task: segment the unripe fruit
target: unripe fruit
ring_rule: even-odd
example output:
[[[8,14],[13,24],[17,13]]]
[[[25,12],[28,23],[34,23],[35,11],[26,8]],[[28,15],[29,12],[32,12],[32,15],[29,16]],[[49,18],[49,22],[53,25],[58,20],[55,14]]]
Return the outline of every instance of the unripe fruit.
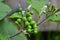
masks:
[[[21,19],[17,19],[17,21],[21,23]]]
[[[37,27],[36,23],[34,26],[33,24],[33,28],[37,28]]]
[[[39,32],[35,30],[34,33],[37,34]]]
[[[22,8],[19,8],[20,11],[22,11]]]
[[[30,29],[33,27],[29,25],[27,28]]]
[[[27,20],[25,23],[25,26],[29,26],[29,22]]]
[[[32,17],[28,17],[27,19],[29,22],[32,21]]]
[[[18,12],[18,14],[20,17],[21,19],[22,17],[22,13],[20,12]]]
[[[35,34],[38,33],[38,29],[36,28],[34,28],[34,32]]]
[[[31,16],[30,12],[26,12],[26,17],[27,17]]]
[[[27,32],[31,32],[33,30],[31,29],[27,29]]]
[[[16,24],[19,24],[18,21],[15,21]]]
[[[31,21],[30,23],[31,25],[35,25],[36,24],[35,21]]]
[[[37,31],[39,29],[35,28],[33,29]]]
[[[22,20],[25,21],[27,20],[26,17],[23,17]]]
[[[29,13],[32,15],[35,13],[31,12]]]

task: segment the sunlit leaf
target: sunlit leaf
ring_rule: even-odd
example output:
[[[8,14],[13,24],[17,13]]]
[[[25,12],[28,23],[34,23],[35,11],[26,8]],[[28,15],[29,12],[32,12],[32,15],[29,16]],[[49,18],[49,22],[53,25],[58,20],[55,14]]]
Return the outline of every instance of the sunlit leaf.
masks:
[[[60,22],[60,14],[56,15],[55,14],[51,16],[48,18],[48,21],[55,22]]]

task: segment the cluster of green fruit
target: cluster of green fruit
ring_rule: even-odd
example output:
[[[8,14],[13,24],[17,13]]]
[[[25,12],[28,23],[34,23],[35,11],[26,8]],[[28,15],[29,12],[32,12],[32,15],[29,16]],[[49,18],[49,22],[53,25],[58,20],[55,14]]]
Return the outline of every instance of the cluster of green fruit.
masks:
[[[17,24],[21,23],[23,21],[24,28],[25,28],[28,33],[38,33],[37,25],[35,21],[32,19],[33,12],[28,11],[30,10],[25,10],[25,14],[23,16],[22,11],[22,9],[20,9],[20,14],[22,14],[22,17],[17,19],[15,22]]]

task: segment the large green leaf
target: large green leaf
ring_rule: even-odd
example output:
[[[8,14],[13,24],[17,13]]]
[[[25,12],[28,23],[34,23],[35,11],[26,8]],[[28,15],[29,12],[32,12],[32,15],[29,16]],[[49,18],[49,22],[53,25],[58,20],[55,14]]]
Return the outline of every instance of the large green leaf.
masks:
[[[14,32],[17,32],[16,25],[14,23],[10,22],[6,19],[4,21],[3,19],[0,23],[0,33],[2,31],[6,33],[7,34],[12,35],[10,34],[14,34]]]
[[[60,22],[60,14],[56,15],[56,14],[53,15],[48,18],[48,21],[55,22]]]
[[[9,40],[9,38],[7,37],[8,36],[3,33],[0,33],[0,40]]]
[[[10,36],[11,36],[17,33],[18,31],[16,27],[16,24],[13,23],[8,21],[7,19],[0,21],[0,32],[2,32],[7,35]],[[10,39],[11,40],[27,40],[27,39],[24,34],[21,34],[17,35],[17,36]]]
[[[25,35],[22,33],[13,38],[10,39],[12,40],[27,40]]]
[[[8,18],[22,18],[21,12],[19,15],[19,13],[15,13],[13,14]]]
[[[6,16],[7,14],[11,9],[11,8],[6,5],[5,4],[0,2],[0,20]]]

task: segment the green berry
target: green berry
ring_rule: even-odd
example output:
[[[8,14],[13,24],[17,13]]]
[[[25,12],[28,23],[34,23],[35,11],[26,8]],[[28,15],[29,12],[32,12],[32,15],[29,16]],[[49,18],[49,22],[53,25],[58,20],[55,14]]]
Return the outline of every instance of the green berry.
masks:
[[[15,21],[16,24],[18,24],[18,21]]]
[[[34,33],[37,34],[39,32],[35,30]]]
[[[26,12],[26,17],[27,17],[31,16],[30,12]]]
[[[17,21],[21,23],[21,19],[17,19]]]
[[[36,23],[35,25],[33,25],[34,28],[38,28],[37,27]]]
[[[33,28],[29,25],[28,28],[29,29]]]
[[[29,22],[27,20],[25,23],[25,26],[29,26]]]
[[[38,29],[36,28],[34,28],[34,32],[35,34],[38,33]]]
[[[31,12],[29,13],[32,15],[35,13]]]
[[[21,14],[21,12],[18,13]]]
[[[32,17],[28,17],[28,19],[27,19],[29,22],[32,21]]]
[[[31,21],[30,23],[31,25],[35,25],[36,24],[35,21]]]
[[[22,18],[24,22],[25,21],[28,19],[25,17]]]
[[[31,29],[27,29],[28,33],[29,32],[33,31]]]
[[[17,13],[19,14],[17,15],[22,16],[22,13],[20,12]]]
[[[22,11],[22,8],[19,8],[20,11]]]
[[[35,28],[33,29],[37,31],[39,29]]]

